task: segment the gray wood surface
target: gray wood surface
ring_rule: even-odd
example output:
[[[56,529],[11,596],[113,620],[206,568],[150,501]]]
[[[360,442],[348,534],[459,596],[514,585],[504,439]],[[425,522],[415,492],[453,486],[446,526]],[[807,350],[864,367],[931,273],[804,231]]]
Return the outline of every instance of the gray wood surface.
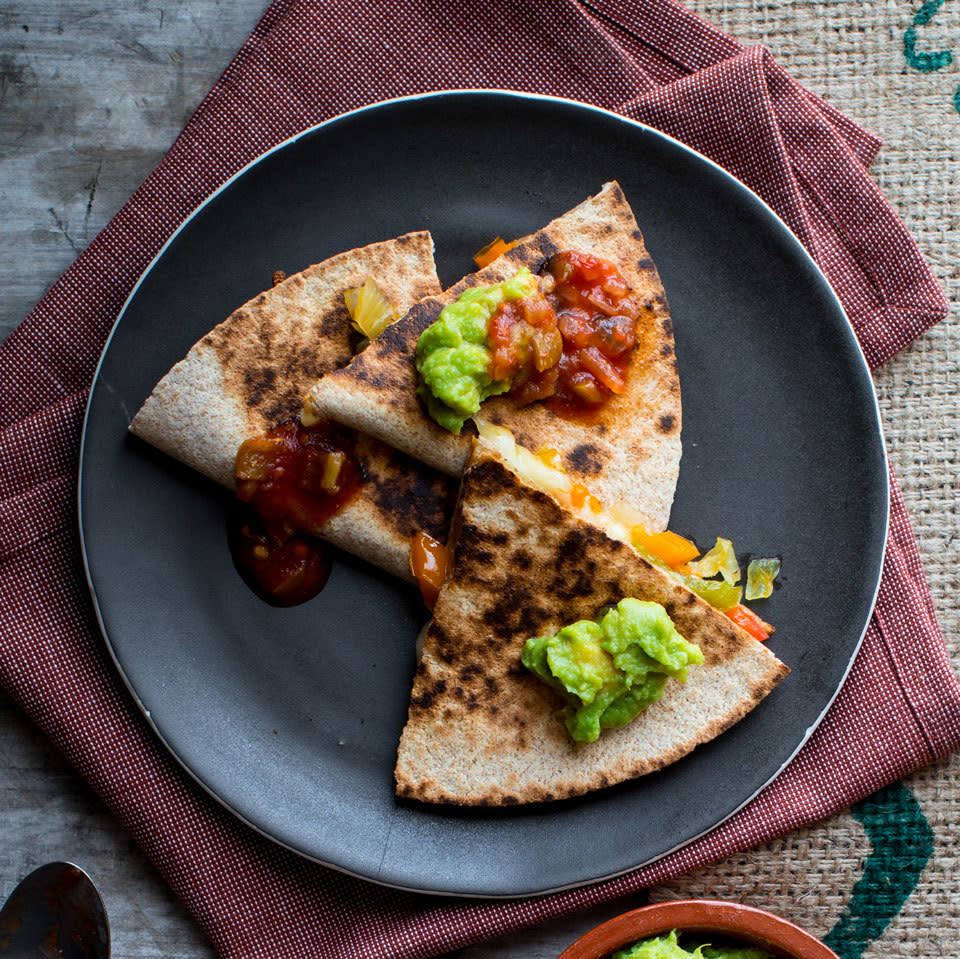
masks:
[[[254,25],[268,0],[0,0],[0,284],[0,338],[12,330],[52,283],[108,221],[158,161]],[[85,784],[13,704],[0,693],[0,897],[5,896],[21,876],[48,859],[69,858],[90,870],[104,893],[114,932],[115,955],[135,959],[205,959],[214,953],[160,877]],[[781,6],[758,1],[750,29],[780,36],[780,47],[773,50],[800,79],[815,79],[819,66],[844,50],[845,38],[805,32],[801,3]],[[615,904],[460,953],[460,959],[548,959],[591,926],[639,901]],[[935,500],[951,467],[908,445],[915,433],[883,394],[895,451],[912,455],[916,473],[930,480],[925,495]],[[830,80],[832,101],[843,110],[867,102],[861,88],[841,77]],[[942,280],[952,274],[958,228],[953,224],[950,245],[926,247]],[[918,499],[909,503],[926,534],[950,545],[956,530],[935,518],[931,524]],[[934,581],[935,600],[956,620],[954,572],[950,581]],[[880,169],[891,192],[909,181],[910,169],[895,159]],[[739,7],[716,0],[692,5],[720,23]],[[918,361],[916,351],[880,384],[900,387]],[[912,142],[912,126],[893,128],[893,153]],[[912,229],[920,226],[923,210],[910,208]],[[892,35],[889,48],[899,57]]]

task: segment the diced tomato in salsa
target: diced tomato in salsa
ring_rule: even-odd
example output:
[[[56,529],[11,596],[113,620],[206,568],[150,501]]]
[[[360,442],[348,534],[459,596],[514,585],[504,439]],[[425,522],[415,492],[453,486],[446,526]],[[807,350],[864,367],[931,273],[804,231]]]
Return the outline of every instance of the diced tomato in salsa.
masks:
[[[554,289],[548,296],[557,314],[559,329],[563,337],[563,358],[560,364],[557,386],[551,405],[558,412],[583,413],[625,390],[629,363],[636,340],[636,331],[640,311],[627,282],[614,264],[592,254],[564,251],[550,258],[547,268],[554,280]]]
[[[556,317],[549,303],[539,294],[502,304],[490,321],[488,332],[493,352],[490,370],[492,380],[512,380],[515,388],[537,379],[538,375],[557,365],[562,351],[562,339],[557,329]]]
[[[489,333],[492,348],[491,379],[512,381],[511,395],[520,405],[551,398],[551,405],[560,415],[593,413],[611,396],[624,392],[640,311],[627,282],[614,264],[591,254],[567,251],[552,256],[546,265],[546,278],[542,283],[543,293],[503,304],[490,320]]]

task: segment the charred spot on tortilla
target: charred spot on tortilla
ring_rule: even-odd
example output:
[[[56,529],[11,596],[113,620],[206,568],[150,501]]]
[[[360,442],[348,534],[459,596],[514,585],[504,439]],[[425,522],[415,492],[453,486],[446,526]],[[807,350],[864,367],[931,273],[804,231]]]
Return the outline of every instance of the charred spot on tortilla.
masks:
[[[497,554],[492,550],[483,548],[471,538],[464,539],[462,533],[459,542],[462,555],[467,559],[473,562],[483,564],[492,562],[495,558]]]
[[[529,265],[528,260],[529,255],[527,251],[519,247],[515,247],[503,253],[503,258],[512,264],[517,267]]]
[[[271,368],[244,371],[244,377],[246,390],[245,401],[248,406],[255,407],[262,405],[264,398],[273,387],[276,380],[276,371]]]
[[[661,432],[666,433],[672,432],[676,427],[676,420],[672,414],[664,414],[657,420],[657,427]]]
[[[567,468],[584,475],[598,474],[601,470],[603,465],[599,455],[599,448],[594,443],[581,443],[573,448],[566,456],[565,461]]]
[[[438,647],[443,648],[448,647],[452,644],[452,639],[442,627],[442,626],[437,625],[435,631],[434,639]]]
[[[386,364],[382,366],[369,366],[362,362],[358,362],[351,375],[360,381],[369,385],[381,394],[385,402],[393,406],[402,405],[402,396],[396,395],[402,392],[402,387],[406,385],[407,377],[403,368],[399,369],[393,364]],[[378,342],[389,334],[389,328],[377,338]],[[339,375],[335,372],[332,376]],[[358,358],[362,360],[362,355]]]
[[[277,402],[263,408],[265,415],[275,422],[280,422],[289,419],[296,415],[299,397],[295,395],[289,395],[283,399],[278,397]]]
[[[411,339],[415,337],[414,331],[428,327],[440,312],[442,306],[433,297],[415,304],[405,316],[403,325],[396,323],[387,328],[377,339],[378,351],[385,357],[402,354],[405,358],[411,347]]]
[[[496,640],[505,641],[519,633],[535,629],[539,619],[540,607],[535,603],[536,593],[524,587],[514,585],[507,587],[503,595],[495,601],[492,607],[483,614],[483,621],[491,630]]]
[[[415,707],[419,709],[426,710],[431,708],[436,698],[445,691],[445,684],[441,681],[433,686],[425,689],[418,695],[411,700],[411,707]]]
[[[419,531],[424,531],[437,540],[444,541],[449,533],[450,518],[454,509],[457,491],[447,478],[422,466],[405,454],[390,448],[385,464],[366,459],[365,480],[370,496],[387,521],[395,525],[401,536],[409,537]],[[397,484],[397,473],[410,475],[411,481],[407,484]]]
[[[331,337],[341,335],[343,330],[349,324],[349,314],[345,307],[335,311],[323,319],[321,324],[319,333],[321,337]],[[351,334],[350,340],[352,342],[360,338]],[[350,358],[346,357],[344,363]]]
[[[549,586],[550,590],[559,600],[570,601],[591,595],[596,590],[592,573],[580,568],[574,568],[557,574]]]
[[[455,654],[449,649],[445,649],[442,653],[438,654],[438,658],[446,665],[451,665],[455,660]]]
[[[592,536],[592,530],[588,527],[571,529],[565,532],[558,545],[558,559],[561,567],[578,566],[583,559],[585,549]]]
[[[401,536],[410,536],[419,531],[425,531],[438,540],[445,536],[449,528],[449,518],[452,511],[454,497],[451,490],[438,489],[435,483],[418,481],[406,489],[398,489],[395,483],[389,479],[383,480],[378,476],[369,481],[373,486],[372,494],[380,511],[392,519]]]
[[[407,342],[399,330],[394,329],[394,326],[388,326],[377,338],[377,348],[384,357],[406,352]],[[363,362],[365,358],[362,352],[358,359],[354,361],[356,367],[364,373],[364,378],[377,387],[384,387],[391,386],[395,380],[388,375],[382,376],[378,375],[381,371],[377,370],[372,371],[367,368],[367,364]],[[390,369],[388,366],[384,372],[389,373]]]
[[[540,258],[541,268],[546,265],[551,257],[561,252],[561,248],[545,231],[538,235],[537,252]]]
[[[526,549],[519,549],[514,551],[511,555],[512,562],[518,569],[527,570],[531,568],[534,562],[534,556]]]

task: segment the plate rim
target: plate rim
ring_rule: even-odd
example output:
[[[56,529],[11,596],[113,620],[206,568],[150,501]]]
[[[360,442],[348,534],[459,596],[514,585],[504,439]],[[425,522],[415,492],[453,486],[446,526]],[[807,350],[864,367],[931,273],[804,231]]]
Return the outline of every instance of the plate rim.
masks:
[[[848,315],[827,276],[794,232],[763,198],[718,163],[667,133],[614,111],[570,98],[512,90],[470,87],[438,90],[377,101],[323,120],[275,144],[246,163],[207,196],[183,218],[138,277],[122,305],[103,344],[90,384],[82,422],[75,499],[82,566],[99,631],[118,675],[150,729],[181,769],[212,799],[258,835],[308,861],[364,881],[403,892],[477,900],[517,899],[556,893],[608,881],[653,864],[705,837],[740,812],[784,772],[823,721],[847,680],[867,632],[879,594],[890,527],[889,459],[879,401],[869,365]],[[883,500],[879,507],[883,517],[878,566],[865,620],[842,675],[824,706],[785,761],[741,803],[706,829],[643,861],[609,873],[534,890],[511,893],[450,890],[408,885],[356,871],[319,857],[280,839],[247,817],[210,786],[181,757],[161,731],[127,674],[106,628],[86,546],[83,500],[84,465],[87,461],[88,422],[101,371],[117,331],[138,292],[159,261],[194,220],[236,182],[268,158],[329,127],[367,113],[418,102],[462,97],[479,101],[491,97],[527,102],[553,104],[597,114],[662,140],[697,161],[708,165],[731,189],[753,204],[779,228],[790,247],[822,281],[823,288],[844,323],[855,348],[855,359],[866,376],[881,463]]]

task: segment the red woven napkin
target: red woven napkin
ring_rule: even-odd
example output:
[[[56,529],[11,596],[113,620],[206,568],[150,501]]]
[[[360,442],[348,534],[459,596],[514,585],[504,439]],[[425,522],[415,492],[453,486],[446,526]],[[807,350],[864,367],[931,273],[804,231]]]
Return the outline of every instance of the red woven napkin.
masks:
[[[839,294],[870,363],[878,365],[947,313],[945,300],[910,237],[864,171],[879,147],[875,139],[791,80],[761,48],[745,49],[671,0],[559,0],[547,5],[508,0],[276,0],[157,169],[0,349],[0,675],[7,693],[46,731],[146,851],[224,956],[424,957],[635,891],[832,813],[960,746],[960,695],[939,633],[908,517],[892,476],[891,529],[878,605],[848,681],[821,726],[787,770],[750,805],[711,834],[653,865],[605,883],[528,901],[460,902],[392,891],[315,866],[252,833],[196,788],[150,733],[107,660],[89,603],[78,547],[75,488],[79,432],[89,384],[107,334],[136,279],[180,221],[218,185],[261,152],[320,120],[379,99],[443,88],[494,87],[562,95],[607,107],[662,129],[716,160],[758,192],[785,220],[813,254]]]

